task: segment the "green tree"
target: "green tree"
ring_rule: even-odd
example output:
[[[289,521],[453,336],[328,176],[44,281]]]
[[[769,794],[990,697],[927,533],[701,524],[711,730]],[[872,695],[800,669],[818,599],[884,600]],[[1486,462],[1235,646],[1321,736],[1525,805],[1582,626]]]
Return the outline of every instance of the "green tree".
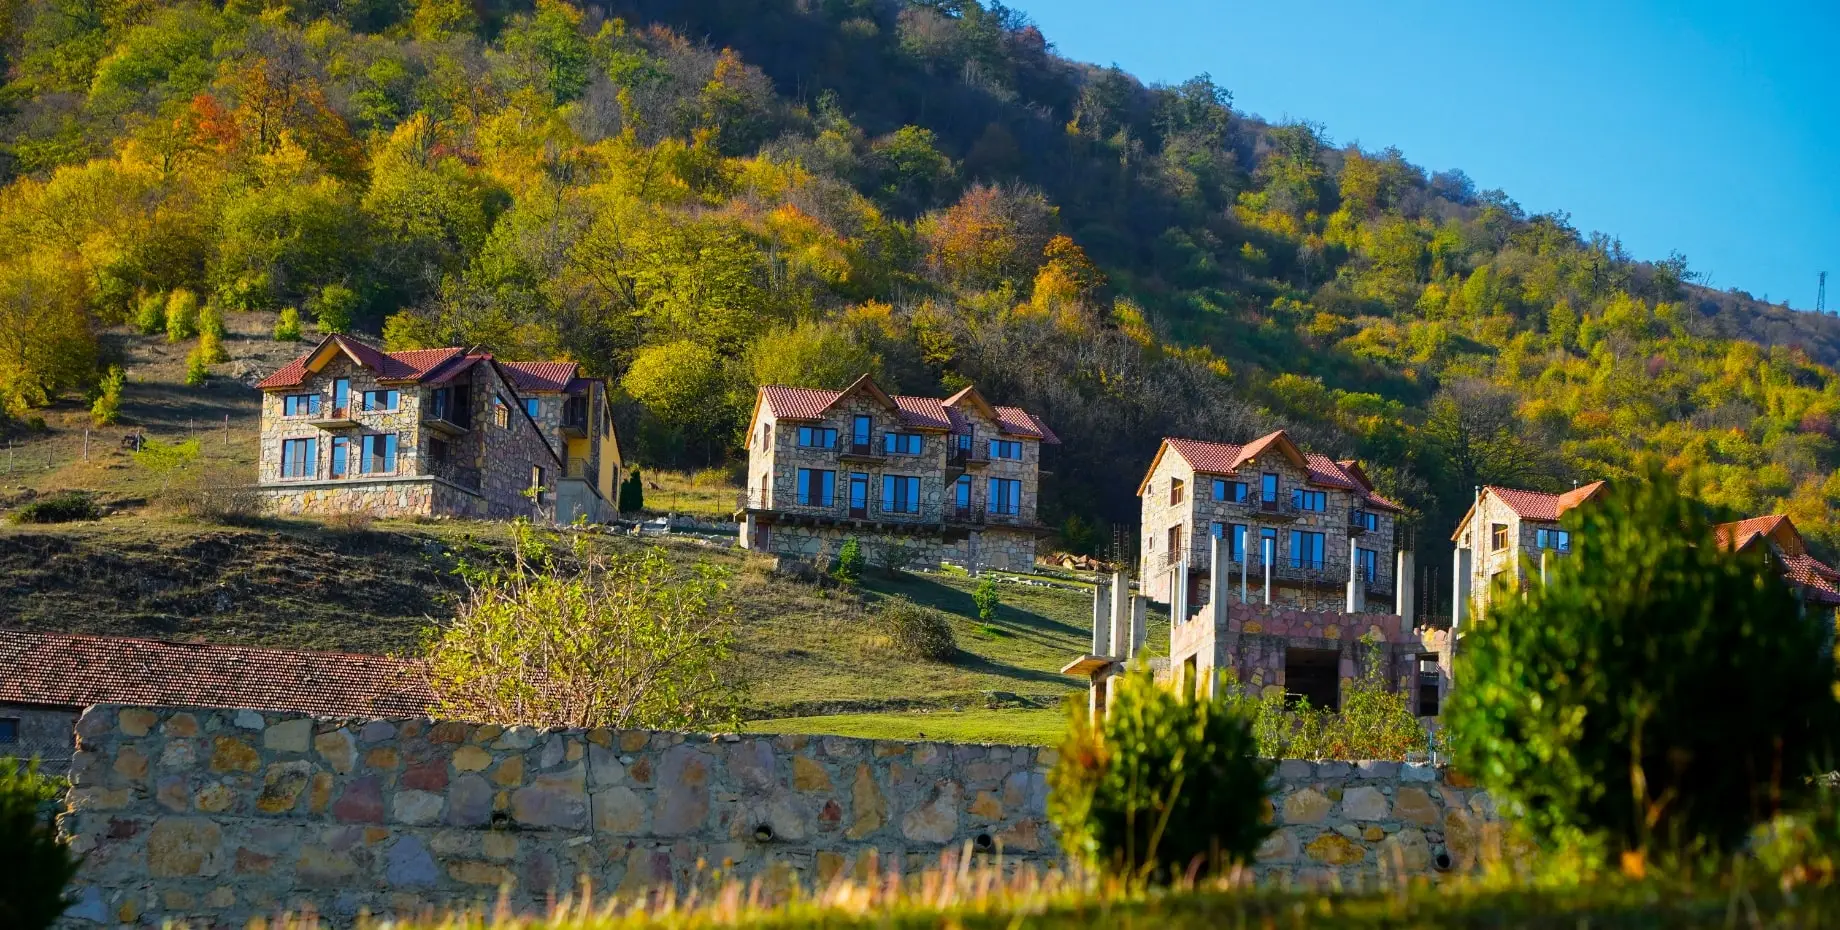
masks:
[[[7,880],[0,894],[0,926],[22,930],[49,930],[71,903],[64,890],[77,873],[80,862],[59,837],[44,807],[60,793],[58,780],[39,774],[36,762],[26,763],[14,758],[0,757],[0,867],[4,867]]]
[[[326,284],[311,302],[309,307],[313,312],[318,330],[322,333],[345,333],[351,330],[361,300],[356,292],[343,284]]]
[[[1752,827],[1815,791],[1810,776],[1832,770],[1837,706],[1829,620],[1803,614],[1775,568],[1760,553],[1734,554],[1716,542],[1702,510],[1662,474],[1620,484],[1601,503],[1566,515],[1574,551],[1522,597],[1497,599],[1464,638],[1453,678],[1458,684],[1445,715],[1457,763],[1501,800],[1525,812],[1525,824],[1556,843],[1579,843],[1631,861],[1702,845],[1727,851],[1743,841]]]
[[[579,98],[588,85],[594,50],[580,30],[582,15],[575,7],[557,0],[538,0],[536,13],[516,17],[507,29],[503,39],[504,52],[518,63],[518,69],[527,83],[543,91],[555,104],[567,103]]]
[[[97,426],[104,426],[116,423],[119,417],[122,391],[125,381],[125,373],[120,366],[111,366],[99,383],[97,396],[92,403],[91,409],[92,423]]]
[[[711,348],[688,339],[644,348],[636,357],[621,384],[655,421],[674,430],[702,448],[708,457],[726,444],[736,416],[730,394],[730,384],[726,362]]]
[[[997,582],[993,576],[985,575],[979,581],[973,592],[973,601],[977,609],[980,620],[987,624],[995,621],[1001,602],[1001,597]]]
[[[176,289],[168,295],[165,311],[166,329],[168,343],[178,343],[194,337],[198,334],[198,313],[199,305],[196,293],[185,289]]]
[[[631,468],[629,475],[621,482],[618,492],[617,507],[623,513],[639,513],[645,509],[644,492],[644,485],[639,467],[636,465]]]
[[[302,331],[299,310],[290,306],[282,309],[278,315],[272,337],[277,341],[288,342],[297,342],[302,340]]]
[[[142,295],[136,302],[136,308],[134,322],[136,330],[143,335],[154,335],[165,332],[167,326],[166,311],[167,295],[159,293]]]
[[[782,385],[832,389],[843,389],[865,373],[879,379],[882,374],[881,358],[844,326],[829,321],[807,321],[792,327],[777,328],[763,335],[749,347],[745,361],[755,386]]]
[[[1263,822],[1273,764],[1260,759],[1248,721],[1223,699],[1189,700],[1157,684],[1145,669],[1112,679],[1111,707],[1099,721],[1090,720],[1083,701],[1069,700],[1070,723],[1049,776],[1049,817],[1060,830],[1063,850],[1088,866],[1124,876],[1175,880],[1197,863],[1217,871],[1249,860],[1272,828]]]
[[[723,572],[707,564],[683,571],[656,549],[609,555],[592,550],[587,537],[579,536],[566,566],[553,556],[533,565],[520,553],[514,566],[479,577],[454,620],[443,627],[428,650],[430,680],[443,713],[465,719],[543,726],[690,729],[736,724],[744,692],[733,658],[736,626]],[[520,523],[519,534],[538,532]]]

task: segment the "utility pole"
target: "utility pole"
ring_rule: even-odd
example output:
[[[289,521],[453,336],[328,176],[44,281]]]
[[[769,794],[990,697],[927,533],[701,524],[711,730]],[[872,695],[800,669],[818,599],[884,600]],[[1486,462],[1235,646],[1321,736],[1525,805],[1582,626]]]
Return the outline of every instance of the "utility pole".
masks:
[[[1818,274],[1818,286],[1817,297],[1815,305],[1815,312],[1820,313],[1825,312],[1825,285],[1827,276],[1827,272],[1823,271]]]

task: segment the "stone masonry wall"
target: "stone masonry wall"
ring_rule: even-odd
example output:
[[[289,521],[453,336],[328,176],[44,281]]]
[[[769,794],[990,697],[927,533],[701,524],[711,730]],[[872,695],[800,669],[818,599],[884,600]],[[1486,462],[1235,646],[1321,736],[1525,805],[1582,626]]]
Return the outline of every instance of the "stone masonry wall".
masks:
[[[250,918],[311,906],[335,925],[349,925],[362,908],[379,917],[494,901],[502,884],[515,907],[529,911],[588,877],[602,896],[709,880],[708,871],[812,884],[935,866],[942,852],[984,840],[1007,861],[1047,866],[1061,861],[1045,812],[1052,750],[1029,747],[891,742],[829,737],[714,737],[644,731],[544,730],[410,720],[339,720],[249,711],[98,706],[81,717],[66,811],[58,823],[84,861],[62,927],[94,930],[98,925],[156,927],[166,920],[187,920],[192,928],[243,927]],[[1264,881],[1333,879],[1347,886],[1384,874],[1467,869],[1500,844],[1500,826],[1490,797],[1426,765],[1278,762],[1268,815],[1276,831],[1258,852],[1253,871]]]
[[[341,720],[249,711],[99,706],[81,717],[67,810],[59,824],[85,860],[68,926],[158,926],[165,919],[188,919],[194,927],[242,927],[249,918],[309,904],[341,924],[365,908],[381,916],[494,899],[504,883],[519,908],[537,909],[551,892],[569,893],[585,877],[604,893],[707,880],[707,870],[821,883],[837,875],[918,869],[981,835],[1008,860],[1050,862],[1057,848],[1044,820],[1050,751],[1027,747],[885,742],[827,737],[714,737],[640,731],[544,730],[410,720]]]
[[[991,568],[1019,571],[1029,570],[1035,563],[1037,538],[1033,533],[989,529],[949,539],[937,531],[896,534],[865,532],[845,527],[817,527],[777,524],[767,527],[765,551],[806,560],[822,567],[832,563],[847,538],[856,538],[869,565],[885,565],[889,549],[900,548],[906,565],[929,568],[948,563],[972,570]],[[742,539],[751,541],[748,526],[741,529]]]

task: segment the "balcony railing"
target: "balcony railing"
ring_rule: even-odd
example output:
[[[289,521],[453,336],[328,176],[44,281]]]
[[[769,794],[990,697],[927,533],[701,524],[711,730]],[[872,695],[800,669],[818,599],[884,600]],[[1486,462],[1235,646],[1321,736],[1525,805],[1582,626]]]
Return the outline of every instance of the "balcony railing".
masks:
[[[1349,578],[1349,561],[1347,557],[1294,561],[1288,553],[1279,551],[1271,563],[1272,581],[1317,586],[1344,586]],[[1211,571],[1211,547],[1204,542],[1200,545],[1168,549],[1156,553],[1152,563],[1171,569],[1187,556],[1190,574]],[[1227,569],[1232,584],[1237,584],[1243,562],[1249,583],[1256,586],[1262,583],[1265,564],[1255,541],[1253,550],[1246,561],[1228,556]],[[1368,592],[1385,594],[1392,592],[1392,581],[1385,575],[1383,559],[1367,586]]]

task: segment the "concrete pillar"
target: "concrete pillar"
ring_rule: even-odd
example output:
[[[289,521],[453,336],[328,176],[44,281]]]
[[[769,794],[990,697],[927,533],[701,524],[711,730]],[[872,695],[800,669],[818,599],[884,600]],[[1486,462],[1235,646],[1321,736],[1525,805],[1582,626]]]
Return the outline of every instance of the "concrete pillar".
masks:
[[[1539,575],[1542,588],[1547,584],[1549,575],[1548,575],[1551,558],[1551,554],[1550,550],[1542,549],[1540,553]]]
[[[1410,629],[1410,623],[1415,614],[1415,573],[1414,554],[1408,550],[1400,550],[1397,554],[1397,565],[1395,577],[1396,605],[1396,613],[1407,622],[1401,625],[1403,629]]]
[[[1261,538],[1261,544],[1262,564],[1264,576],[1264,604],[1269,606],[1271,602],[1271,565],[1275,555],[1275,540]]]
[[[1113,618],[1112,622],[1115,628],[1119,621],[1115,619],[1125,615],[1128,611],[1132,597],[1128,576],[1122,569],[1113,573],[1111,583],[1111,596],[1108,613]],[[1118,645],[1122,652],[1122,641]]]
[[[1346,592],[1346,612],[1352,614],[1365,612],[1365,580],[1361,575],[1358,563],[1358,539],[1351,537],[1349,541],[1350,561]]]
[[[1142,651],[1147,641],[1147,599],[1140,597],[1135,597],[1130,600],[1131,657],[1133,658]]]
[[[1131,657],[1131,632],[1129,628],[1129,618],[1126,611],[1119,609],[1120,605],[1117,596],[1118,591],[1125,588],[1125,580],[1119,576],[1115,581],[1108,619],[1110,631],[1109,638],[1112,645],[1111,655],[1125,662]]]
[[[1229,541],[1220,537],[1213,537],[1211,541],[1210,562],[1210,587],[1209,610],[1210,620],[1216,630],[1224,630],[1228,618],[1227,600],[1228,596],[1226,579],[1229,566],[1228,555]]]
[[[1110,656],[1110,626],[1108,584],[1102,580],[1097,583],[1094,594],[1092,637],[1092,656]]]
[[[1173,588],[1171,596],[1171,618],[1172,626],[1187,622],[1189,618],[1189,565],[1186,553],[1175,566],[1172,584]]]
[[[1248,579],[1250,547],[1250,527],[1247,528],[1248,538],[1242,539],[1240,567],[1240,602],[1244,604],[1248,603]]]
[[[1472,551],[1468,548],[1458,547],[1453,551],[1453,587],[1452,628],[1453,632],[1470,618],[1471,568]]]

